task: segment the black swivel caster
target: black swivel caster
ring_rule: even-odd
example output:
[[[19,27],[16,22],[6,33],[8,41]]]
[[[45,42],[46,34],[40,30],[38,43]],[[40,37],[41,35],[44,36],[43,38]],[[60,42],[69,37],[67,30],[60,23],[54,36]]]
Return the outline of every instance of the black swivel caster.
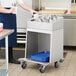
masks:
[[[40,72],[43,73],[45,72],[45,66],[43,65],[41,65],[39,69]]]
[[[55,68],[58,68],[59,66],[59,62],[58,61],[54,63]]]
[[[27,65],[26,61],[23,61],[21,66],[23,70],[24,69],[28,66]]]
[[[60,62],[63,62],[64,61],[64,57],[63,59],[60,59]]]

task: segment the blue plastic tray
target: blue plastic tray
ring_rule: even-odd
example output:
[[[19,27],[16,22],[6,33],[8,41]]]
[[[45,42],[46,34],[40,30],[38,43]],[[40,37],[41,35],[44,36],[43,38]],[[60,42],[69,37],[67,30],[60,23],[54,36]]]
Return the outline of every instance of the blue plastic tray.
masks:
[[[41,62],[49,62],[50,52],[48,51],[44,51],[42,52],[41,52],[30,55],[31,60],[33,60]]]

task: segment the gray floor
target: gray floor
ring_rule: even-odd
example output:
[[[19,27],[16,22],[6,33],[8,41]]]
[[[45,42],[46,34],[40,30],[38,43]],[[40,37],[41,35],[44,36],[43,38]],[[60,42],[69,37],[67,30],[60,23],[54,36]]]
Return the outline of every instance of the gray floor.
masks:
[[[64,51],[68,53],[66,55],[65,53],[65,58],[63,62],[61,64],[60,62],[60,67],[59,68],[55,68],[53,65],[53,64],[48,65],[46,69],[45,73],[41,74],[39,71],[39,65],[32,63],[28,63],[27,68],[26,69],[22,69],[21,66],[22,65],[13,64],[9,64],[9,76],[14,76],[12,75],[17,76],[76,76],[76,50],[72,51],[74,50],[66,50]],[[3,68],[4,64],[4,62],[2,61],[0,61],[0,68]]]

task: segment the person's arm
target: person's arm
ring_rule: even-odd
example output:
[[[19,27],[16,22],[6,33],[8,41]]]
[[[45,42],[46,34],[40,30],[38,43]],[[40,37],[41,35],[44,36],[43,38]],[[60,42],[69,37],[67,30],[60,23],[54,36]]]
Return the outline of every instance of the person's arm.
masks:
[[[0,6],[0,13],[14,13],[12,12],[16,9],[13,8],[9,9],[5,9],[5,8]]]
[[[19,4],[23,9],[29,11],[33,14],[34,13],[39,13],[37,12],[30,7],[24,3],[20,3],[22,4]]]

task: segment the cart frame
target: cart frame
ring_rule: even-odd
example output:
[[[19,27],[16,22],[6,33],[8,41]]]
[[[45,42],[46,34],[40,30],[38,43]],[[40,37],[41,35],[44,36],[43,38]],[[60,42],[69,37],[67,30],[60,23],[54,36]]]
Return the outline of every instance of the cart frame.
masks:
[[[54,63],[55,68],[58,68],[59,66],[59,62],[62,58],[63,60],[63,28],[61,27],[57,29],[55,29],[53,30],[54,27],[52,23],[52,30],[42,29],[38,27],[38,28],[39,29],[35,28],[28,27],[28,23],[27,25],[27,29],[26,36],[26,43],[25,48],[26,46],[25,51],[25,58],[20,59],[22,60],[22,62],[21,66],[24,70],[25,69],[27,65],[27,61],[28,62],[36,63],[41,65],[39,69],[41,73],[44,73],[45,69],[46,66],[51,63]],[[29,33],[28,32],[38,33],[39,35],[39,33],[44,34],[48,34],[50,38],[50,43],[49,41],[50,45],[49,46],[50,50],[49,48],[50,54],[50,58],[49,62],[42,62],[34,61],[28,58],[27,55],[28,47],[27,49],[28,45],[26,44],[28,44],[30,40],[28,40],[28,37]],[[62,25],[60,26],[63,26],[63,20],[61,21],[62,23],[61,22]],[[33,26],[32,24],[31,26]],[[63,17],[62,16],[62,18],[63,18]],[[55,25],[56,27],[56,24]]]

